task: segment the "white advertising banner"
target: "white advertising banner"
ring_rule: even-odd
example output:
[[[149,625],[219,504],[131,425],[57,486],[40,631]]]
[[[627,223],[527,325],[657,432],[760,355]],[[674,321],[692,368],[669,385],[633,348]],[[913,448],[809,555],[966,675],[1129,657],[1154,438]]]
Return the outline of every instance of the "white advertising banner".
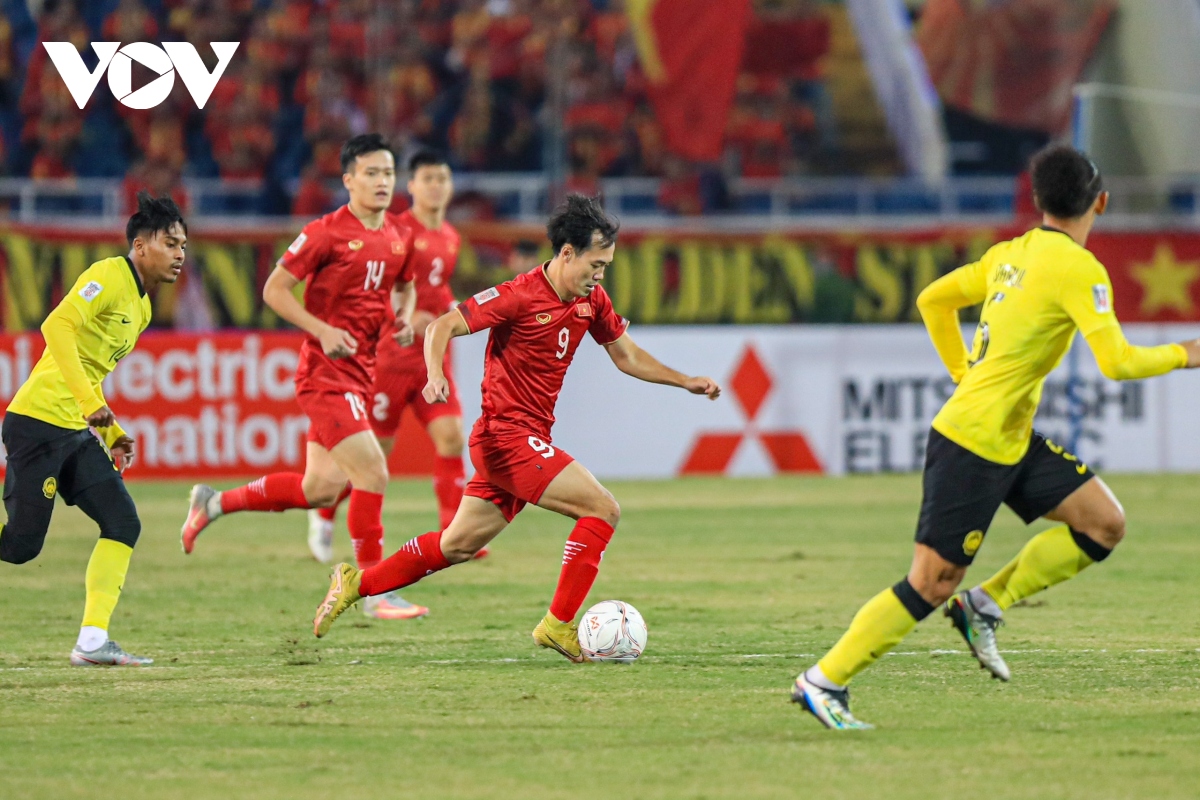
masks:
[[[668,477],[683,474],[768,475],[783,472],[866,473],[920,470],[930,421],[954,389],[921,325],[849,326],[734,326],[633,328],[631,333],[641,346],[667,364],[687,373],[708,375],[721,382],[725,393],[715,403],[674,389],[641,382],[617,372],[602,348],[588,343],[578,351],[559,401],[553,440],[601,477]],[[1068,445],[1076,428],[1078,455],[1095,468],[1116,471],[1200,471],[1200,369],[1143,381],[1117,383],[1103,378],[1084,342],[1077,340],[1074,350],[1048,380],[1036,427],[1060,443]],[[478,411],[485,334],[456,340],[455,370],[469,427]],[[1132,343],[1150,345],[1200,336],[1200,325],[1144,325],[1124,328]]]

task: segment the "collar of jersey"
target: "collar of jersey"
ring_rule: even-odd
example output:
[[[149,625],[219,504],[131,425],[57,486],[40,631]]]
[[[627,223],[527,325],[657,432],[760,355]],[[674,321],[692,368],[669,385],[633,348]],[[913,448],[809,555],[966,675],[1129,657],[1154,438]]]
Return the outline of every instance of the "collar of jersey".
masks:
[[[1062,230],[1048,225],[1043,224],[1037,228],[1042,231],[1059,233],[1069,237],[1067,238],[1071,238],[1069,234]]]
[[[138,289],[140,297],[144,297],[146,292],[141,280],[132,262],[127,255],[122,257],[125,262],[126,263]]]

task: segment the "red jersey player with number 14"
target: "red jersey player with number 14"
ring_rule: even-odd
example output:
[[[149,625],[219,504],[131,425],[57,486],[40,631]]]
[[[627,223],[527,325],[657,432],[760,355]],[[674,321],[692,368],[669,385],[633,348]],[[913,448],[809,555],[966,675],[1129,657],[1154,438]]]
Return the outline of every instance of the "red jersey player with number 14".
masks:
[[[366,568],[382,559],[382,506],[388,479],[386,459],[370,426],[368,404],[374,378],[377,342],[395,326],[395,336],[402,345],[412,342],[411,319],[416,300],[413,282],[413,233],[385,216],[395,185],[394,154],[378,133],[353,137],[342,149],[343,183],[349,194],[349,204],[307,225],[281,258],[264,286],[263,299],[279,316],[308,333],[301,348],[295,382],[297,403],[310,419],[304,474],[282,473],[267,475],[241,488],[220,492],[202,484],[193,487],[189,512],[181,533],[184,551],[191,554],[199,534],[217,517],[241,511],[278,511],[330,506],[348,483],[352,486],[348,525],[358,564]],[[381,597],[363,607],[368,616],[391,619],[411,617],[411,606],[398,597]],[[304,306],[292,293],[305,280]]]
[[[528,502],[577,520],[567,542],[559,580],[549,611],[532,632],[537,645],[556,650],[574,663],[586,660],[579,647],[575,618],[597,575],[601,558],[619,520],[617,501],[584,467],[551,441],[555,405],[567,370],[585,333],[604,347],[619,370],[644,381],[679,387],[715,400],[721,389],[710,377],[690,377],[663,365],[635,344],[600,284],[615,251],[617,227],[595,200],[572,194],[550,219],[547,231],[556,255],[551,261],[499,286],[481,292],[432,324],[425,334],[425,359],[429,379],[423,393],[428,402],[445,402],[450,388],[442,362],[450,338],[490,329],[482,391],[482,415],[471,432],[470,455],[476,470],[453,520],[443,532],[425,533],[376,566],[361,571],[343,563],[334,568],[330,589],[315,615],[314,634],[324,636],[337,616],[356,601],[399,589],[454,564],[464,562],[501,532]]]
[[[462,411],[452,379],[446,403],[427,403],[421,394],[427,380],[423,351],[423,334],[430,323],[457,305],[450,286],[460,247],[460,235],[444,217],[453,194],[452,171],[443,156],[423,149],[408,159],[408,190],[414,206],[396,218],[398,223],[414,231],[413,255],[417,305],[412,320],[416,340],[406,347],[387,335],[380,339],[372,399],[369,404],[371,424],[385,454],[391,453],[402,414],[409,407],[431,438],[435,451],[433,483],[439,509],[439,527],[444,529],[453,518],[462,496],[464,485]],[[350,491],[346,489],[333,506],[309,511],[309,547],[319,562],[332,563],[333,523],[338,505]],[[450,355],[448,350],[443,373],[450,376]]]

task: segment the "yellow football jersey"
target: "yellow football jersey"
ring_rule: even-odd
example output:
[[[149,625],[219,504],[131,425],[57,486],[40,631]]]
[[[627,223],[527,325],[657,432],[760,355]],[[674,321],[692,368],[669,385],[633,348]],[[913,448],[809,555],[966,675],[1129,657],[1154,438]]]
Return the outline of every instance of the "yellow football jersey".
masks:
[[[152,312],[150,300],[131,262],[124,255],[98,261],[85,270],[61,302],[70,306],[83,319],[75,334],[79,357],[84,373],[96,397],[86,412],[68,386],[67,381],[48,348],[8,406],[9,410],[62,428],[81,430],[87,427],[85,415],[105,405],[100,387],[103,380],[134,347],[140,335],[149,324]]]
[[[979,261],[965,266],[946,277],[957,277],[959,289],[973,303],[984,303],[965,372],[954,393],[933,420],[933,427],[952,441],[982,457],[1001,464],[1016,464],[1025,455],[1046,376],[1062,361],[1078,329],[1085,337],[1107,326],[1119,325],[1113,312],[1112,287],[1107,271],[1090,252],[1059,230],[1039,228],[990,248]]]

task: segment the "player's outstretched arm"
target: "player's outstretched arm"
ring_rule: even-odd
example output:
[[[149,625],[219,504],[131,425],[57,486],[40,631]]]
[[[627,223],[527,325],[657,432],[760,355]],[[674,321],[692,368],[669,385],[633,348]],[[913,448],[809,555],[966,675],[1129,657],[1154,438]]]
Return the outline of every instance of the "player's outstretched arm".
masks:
[[[626,374],[644,381],[683,388],[694,394],[704,394],[714,401],[720,395],[721,389],[717,382],[710,378],[701,376],[695,377],[688,376],[664,365],[635,343],[627,332],[615,341],[606,345],[605,348],[616,367]]]
[[[325,354],[332,358],[339,358],[355,355],[357,348],[357,343],[353,336],[344,330],[329,325],[306,310],[293,293],[300,281],[283,267],[277,266],[268,278],[263,290],[263,301],[283,319],[318,339]]]
[[[449,342],[452,338],[469,334],[471,332],[462,314],[457,310],[453,310],[438,318],[426,329],[424,341],[424,354],[428,379],[422,395],[428,403],[445,403],[449,395],[449,384],[443,372],[444,359]]]
[[[1119,325],[1108,325],[1090,333],[1085,337],[1103,375],[1111,380],[1132,380],[1153,377],[1178,369],[1200,367],[1200,340],[1148,347],[1130,345]]]
[[[917,306],[934,346],[954,382],[958,383],[967,372],[969,355],[962,337],[958,314],[959,309],[977,304],[983,301],[986,295],[986,277],[981,262],[976,262],[955,270],[933,282],[922,291],[917,300]]]

